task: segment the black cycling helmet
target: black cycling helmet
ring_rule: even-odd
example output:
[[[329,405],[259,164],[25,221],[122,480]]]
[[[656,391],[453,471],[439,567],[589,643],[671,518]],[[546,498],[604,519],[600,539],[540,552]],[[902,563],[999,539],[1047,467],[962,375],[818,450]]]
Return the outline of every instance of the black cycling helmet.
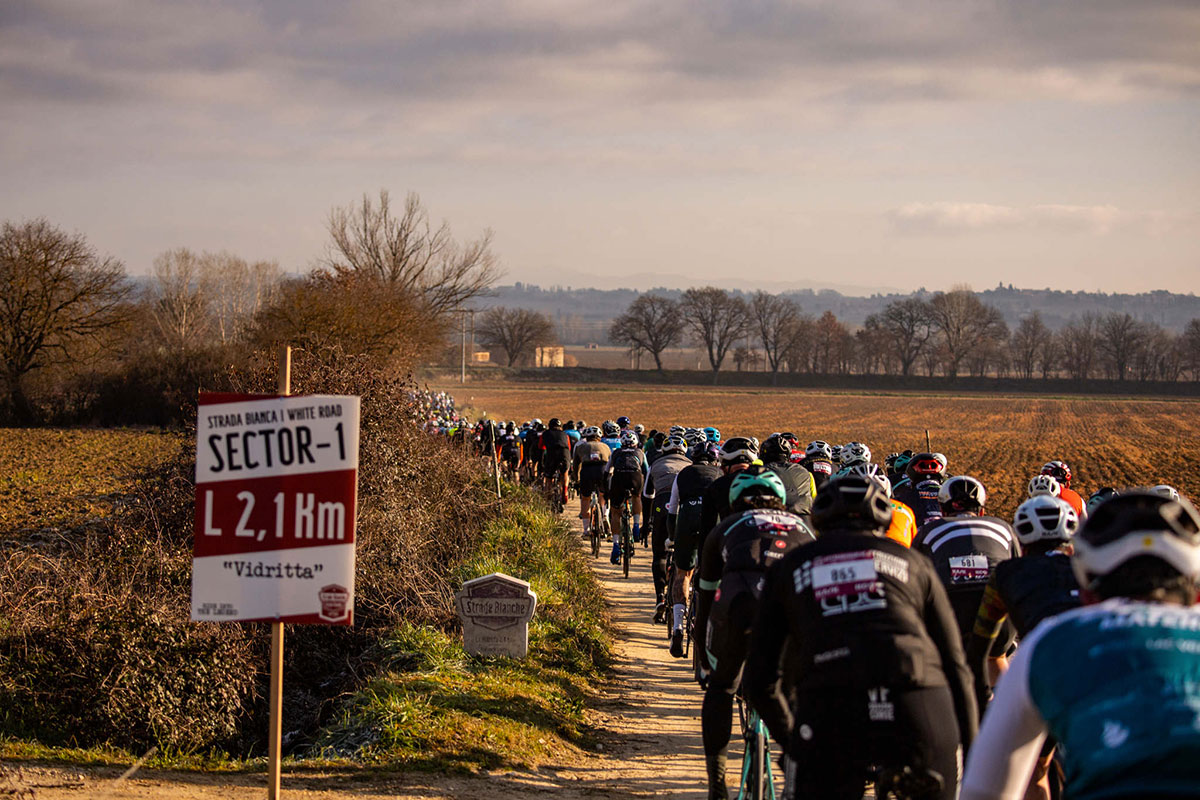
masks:
[[[1072,564],[1081,587],[1094,589],[1099,581],[1128,561],[1141,557],[1151,557],[1164,562],[1185,578],[1194,581],[1200,578],[1200,515],[1187,499],[1174,500],[1143,490],[1123,493],[1100,504],[1074,539],[1075,549]]]
[[[759,450],[757,442],[751,438],[745,437],[730,437],[720,448],[719,456],[721,463],[725,465],[743,463],[751,463],[759,458]]]
[[[831,479],[819,491],[812,505],[811,516],[813,523],[823,532],[834,529],[844,529],[870,531],[882,536],[890,524],[893,514],[893,507],[886,494],[878,483],[856,476],[849,475]]]
[[[958,513],[979,511],[986,505],[987,493],[982,483],[973,477],[961,475],[952,477],[942,483],[938,493],[938,501],[944,512]]]
[[[688,449],[687,454],[694,464],[715,464],[719,456],[719,450],[716,445],[705,441],[697,443],[692,446]]]
[[[765,463],[784,462],[789,461],[793,451],[792,443],[781,435],[775,434],[765,440],[760,451],[760,457]]]
[[[1120,494],[1114,487],[1102,487],[1092,493],[1087,500],[1085,508],[1088,515],[1090,516],[1100,504]]]
[[[561,421],[557,418],[551,418],[548,423],[548,428],[551,430],[556,430],[561,429]]]
[[[576,430],[575,421],[568,420],[564,426],[564,430]]]
[[[631,424],[631,419],[627,416],[619,416],[616,421],[617,425],[623,429],[629,427]]]

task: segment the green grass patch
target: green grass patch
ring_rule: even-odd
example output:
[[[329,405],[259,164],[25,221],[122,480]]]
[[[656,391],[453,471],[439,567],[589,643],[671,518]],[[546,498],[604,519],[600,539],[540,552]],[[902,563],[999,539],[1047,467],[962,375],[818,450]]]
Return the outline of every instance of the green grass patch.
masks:
[[[465,654],[458,631],[448,633],[428,627],[404,626],[380,642],[384,670],[346,702],[335,723],[326,728],[314,749],[316,755],[333,760],[350,758],[367,764],[434,770],[469,771],[481,769],[536,767],[545,762],[567,760],[592,743],[584,714],[591,687],[610,663],[610,631],[600,587],[565,523],[526,493],[518,492],[487,528],[481,548],[461,566],[459,577],[462,581],[499,571],[529,582],[538,596],[538,609],[530,627],[530,647],[527,659],[477,658]]]

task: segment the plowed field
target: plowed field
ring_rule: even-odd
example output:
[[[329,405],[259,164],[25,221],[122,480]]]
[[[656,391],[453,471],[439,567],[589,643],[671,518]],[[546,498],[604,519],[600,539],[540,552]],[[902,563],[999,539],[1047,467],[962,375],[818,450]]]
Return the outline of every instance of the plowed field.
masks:
[[[1026,482],[1049,459],[1064,459],[1071,465],[1075,477],[1072,485],[1085,497],[1101,485],[1118,487],[1170,483],[1193,498],[1200,498],[1200,401],[1166,400],[924,395],[855,395],[793,390],[749,390],[666,387],[585,387],[447,386],[447,390],[477,410],[501,419],[572,418],[595,422],[625,414],[653,429],[676,424],[717,426],[724,435],[754,435],[762,438],[774,431],[791,431],[804,441],[820,438],[835,443],[857,440],[868,444],[878,461],[888,453],[906,448],[923,449],[928,428],[933,448],[948,455],[952,474],[971,474],[983,481],[990,494],[989,511],[1008,518],[1025,495]]]

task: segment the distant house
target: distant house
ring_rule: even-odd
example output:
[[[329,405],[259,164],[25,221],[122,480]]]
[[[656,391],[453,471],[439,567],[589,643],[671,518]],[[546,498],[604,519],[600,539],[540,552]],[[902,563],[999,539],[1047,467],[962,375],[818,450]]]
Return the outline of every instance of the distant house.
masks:
[[[471,355],[471,359],[472,363],[490,363],[490,351],[480,351],[476,350]]]

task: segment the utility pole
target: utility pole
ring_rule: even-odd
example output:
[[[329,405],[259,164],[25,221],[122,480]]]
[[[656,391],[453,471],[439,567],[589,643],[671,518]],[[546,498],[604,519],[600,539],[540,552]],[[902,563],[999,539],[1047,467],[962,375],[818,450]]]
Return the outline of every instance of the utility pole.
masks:
[[[462,308],[461,325],[461,370],[460,383],[465,385],[466,349],[466,310]]]

